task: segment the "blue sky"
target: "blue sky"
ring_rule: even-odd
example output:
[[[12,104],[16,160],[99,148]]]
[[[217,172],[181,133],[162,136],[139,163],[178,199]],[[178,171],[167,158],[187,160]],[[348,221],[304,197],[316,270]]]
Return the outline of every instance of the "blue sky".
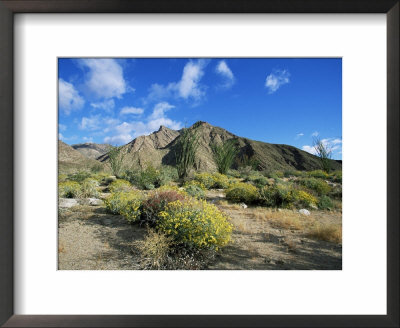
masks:
[[[271,143],[288,144],[313,153],[312,138],[316,136],[333,150],[333,158],[341,160],[342,130],[342,59],[327,59],[220,58],[208,59],[186,58],[172,59],[168,58],[110,59],[95,58],[76,59],[59,58],[59,138],[69,144],[86,142],[107,143],[114,145],[126,144],[139,135],[149,134],[163,125],[176,130],[200,120],[222,127],[239,136]]]

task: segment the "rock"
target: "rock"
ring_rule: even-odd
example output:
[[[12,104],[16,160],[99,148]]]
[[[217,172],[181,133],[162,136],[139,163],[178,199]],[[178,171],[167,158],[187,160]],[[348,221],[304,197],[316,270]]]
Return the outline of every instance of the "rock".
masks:
[[[225,196],[223,193],[219,193],[217,196],[217,197],[222,198],[226,197]]]
[[[310,211],[309,211],[306,209],[301,209],[300,208],[299,213],[303,215],[308,216],[310,215]]]
[[[79,205],[78,201],[76,199],[70,198],[60,198],[59,201],[59,207],[62,208],[68,208],[73,207]]]
[[[241,207],[245,209],[248,207],[245,203],[241,203],[240,206]]]
[[[94,206],[98,206],[102,204],[102,200],[95,198],[88,198],[88,204]]]
[[[315,204],[311,204],[310,207],[313,209],[317,210],[318,208]]]
[[[278,260],[277,259],[276,264],[281,265],[283,265],[285,262],[282,260]]]

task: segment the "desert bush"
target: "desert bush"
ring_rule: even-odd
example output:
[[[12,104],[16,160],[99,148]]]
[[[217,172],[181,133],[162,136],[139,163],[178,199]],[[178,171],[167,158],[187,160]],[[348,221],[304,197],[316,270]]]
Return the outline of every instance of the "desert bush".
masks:
[[[283,173],[285,178],[286,177],[290,177],[294,176],[296,177],[303,176],[303,173],[301,171],[295,170],[285,170]]]
[[[329,175],[329,176],[332,181],[338,183],[342,183],[342,171],[335,171],[333,172]]]
[[[211,147],[213,153],[213,157],[217,167],[219,174],[226,174],[231,167],[235,158],[238,153],[239,149],[237,140],[230,139],[224,142],[220,145],[216,144],[212,144]]]
[[[292,203],[288,206],[292,207],[291,206],[299,208],[304,208],[302,207],[311,208],[316,207],[318,202],[317,198],[312,195],[309,193],[303,190],[297,190],[295,189],[291,191],[290,196],[291,196],[290,203]]]
[[[193,166],[195,161],[195,157],[199,143],[198,141],[198,137],[195,131],[190,129],[186,128],[183,129],[179,138],[177,142],[175,156],[176,162],[176,166],[178,173],[179,178],[183,179],[188,176],[190,170]]]
[[[312,228],[307,232],[307,237],[316,239],[326,241],[337,243],[342,243],[342,226],[338,224],[320,225],[322,224],[317,223],[312,226]]]
[[[146,269],[161,269],[166,267],[168,263],[168,255],[173,244],[172,237],[168,236],[162,232],[149,229],[147,234],[144,240],[136,242],[135,245],[139,251],[141,256],[142,262],[142,266]]]
[[[124,192],[128,191],[132,189],[132,186],[129,181],[127,181],[122,179],[118,179],[114,181],[109,185],[108,190],[111,192]]]
[[[329,174],[322,170],[313,170],[315,171],[311,171],[307,172],[307,175],[314,178],[324,179],[328,179],[329,175]]]
[[[301,185],[315,192],[320,195],[324,195],[328,194],[331,190],[331,187],[324,181],[320,179],[312,178],[306,178],[304,179],[300,179],[296,182]]]
[[[81,196],[85,198],[90,197],[98,197],[99,195],[97,188],[99,186],[99,182],[97,180],[90,178],[88,178],[83,181],[81,185]]]
[[[302,207],[310,208],[315,207],[317,203],[317,198],[305,191],[296,189],[291,185],[274,184],[276,185],[268,187],[261,188],[259,192],[259,203],[266,206],[270,207],[293,208],[304,208]]]
[[[209,189],[213,187],[214,183],[214,179],[212,175],[212,174],[205,172],[201,173],[196,173],[194,177],[194,180],[199,182],[200,183],[207,189]]]
[[[247,183],[245,183],[239,182],[232,185],[226,192],[226,198],[231,201],[236,202],[240,202],[251,203],[255,202],[258,198],[258,191],[256,187]]]
[[[118,147],[117,146],[115,147],[110,147],[108,154],[109,160],[108,164],[110,167],[112,174],[116,176],[116,177],[120,177],[120,175],[122,172],[123,162],[126,154],[123,149],[122,146]]]
[[[192,184],[185,187],[185,189],[186,193],[190,196],[194,197],[198,199],[204,199],[205,197],[205,193],[204,189],[203,189],[197,185]]]
[[[275,184],[273,186],[267,187],[262,188],[259,192],[259,203],[265,206],[272,207],[289,207],[292,201],[291,189],[287,185]]]
[[[140,192],[132,190],[133,191],[127,192],[116,192],[112,193],[109,197],[104,200],[107,212],[111,213],[112,214],[122,214],[124,210],[125,206],[126,208],[130,202],[132,202],[137,205],[141,203],[143,197],[142,196]]]
[[[328,196],[324,195],[320,197],[318,201],[318,208],[328,210],[332,210],[334,208],[334,204],[332,200]]]
[[[196,200],[192,198],[184,201],[178,200],[167,205],[164,211],[159,214],[161,218],[157,226],[159,230],[173,237],[177,243],[182,243],[190,247],[199,248],[208,248],[217,249],[227,244],[231,239],[232,226],[227,216],[223,213],[219,211],[217,207],[202,200]]]
[[[207,190],[206,186],[201,182],[197,180],[189,180],[184,183],[183,187],[186,188],[193,185],[200,188],[204,191]]]
[[[147,199],[142,203],[142,216],[140,220],[141,223],[148,225],[151,227],[155,227],[160,218],[159,213],[164,210],[166,206],[170,203],[178,200],[182,201],[185,199],[185,195],[173,190],[161,191],[158,190],[151,193]]]
[[[58,183],[64,182],[67,181],[68,177],[67,175],[63,174],[59,174],[58,177]]]
[[[92,172],[93,173],[97,173],[103,170],[103,168],[102,164],[99,163],[94,165],[90,168],[91,173]]]
[[[158,169],[149,164],[146,168],[140,171],[132,171],[134,170],[126,171],[122,176],[140,189],[151,190],[167,184],[173,181],[177,181],[178,179],[177,170],[174,168],[169,166],[165,166]]]
[[[338,199],[342,199],[342,185],[337,185],[331,188],[331,192],[329,194],[330,197]]]
[[[59,183],[59,189],[58,187],[59,197],[68,198],[77,198],[81,196],[81,188],[80,184],[74,181],[65,181],[67,182],[63,182]]]
[[[178,181],[179,177],[178,178],[178,173],[176,168],[171,166],[162,166],[159,171],[159,174],[155,185],[158,186],[162,186],[168,184],[172,182]]]
[[[237,170],[235,170],[231,169],[230,171],[229,169],[227,175],[234,178],[240,178],[241,176],[239,171]]]
[[[72,181],[79,182],[79,183],[90,177],[91,177],[91,173],[90,173],[86,171],[81,171],[79,172],[78,172],[71,174],[68,175],[68,180]]]
[[[206,189],[215,188],[220,188],[224,189],[228,188],[231,183],[231,180],[225,175],[219,173],[215,173],[211,174],[212,173],[202,172],[204,173],[199,173],[195,174],[194,180],[197,181],[203,185]]]

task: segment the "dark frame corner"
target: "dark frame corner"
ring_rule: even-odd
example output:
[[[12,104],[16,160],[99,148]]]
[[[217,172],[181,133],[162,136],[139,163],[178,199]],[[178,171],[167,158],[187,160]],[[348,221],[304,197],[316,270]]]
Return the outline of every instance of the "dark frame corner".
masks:
[[[7,327],[144,327],[170,326],[183,327],[217,326],[250,327],[399,327],[399,181],[399,152],[400,148],[399,121],[399,17],[400,7],[399,0],[235,0],[205,0],[201,1],[169,0],[98,0],[84,1],[62,0],[0,0],[0,106],[2,117],[0,121],[0,145],[2,152],[0,159],[0,200],[2,207],[2,215],[0,221],[0,325]],[[385,13],[387,17],[387,239],[387,316],[381,316],[232,316],[50,316],[42,315],[38,316],[14,315],[13,298],[13,180],[14,173],[13,150],[13,21],[14,13],[122,13],[120,12],[143,13]]]

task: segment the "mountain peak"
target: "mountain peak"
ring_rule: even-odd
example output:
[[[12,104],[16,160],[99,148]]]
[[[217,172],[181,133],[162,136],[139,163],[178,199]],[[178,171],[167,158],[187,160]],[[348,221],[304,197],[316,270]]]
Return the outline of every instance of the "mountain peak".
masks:
[[[192,128],[196,128],[202,126],[210,126],[210,124],[204,121],[198,120],[200,121],[198,121],[192,125]]]
[[[157,132],[166,131],[170,131],[171,129],[163,125],[160,125],[160,127]]]

